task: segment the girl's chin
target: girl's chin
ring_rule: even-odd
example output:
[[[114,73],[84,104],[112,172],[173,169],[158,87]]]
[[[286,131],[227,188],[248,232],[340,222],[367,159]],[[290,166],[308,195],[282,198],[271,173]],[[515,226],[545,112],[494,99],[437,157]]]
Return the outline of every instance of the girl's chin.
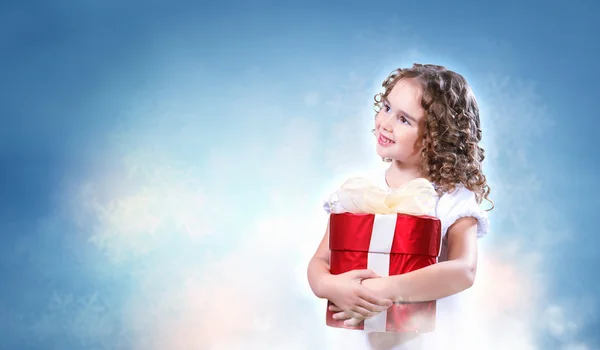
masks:
[[[389,152],[379,152],[378,150],[377,154],[380,158],[393,159],[394,157],[389,154],[387,153]]]

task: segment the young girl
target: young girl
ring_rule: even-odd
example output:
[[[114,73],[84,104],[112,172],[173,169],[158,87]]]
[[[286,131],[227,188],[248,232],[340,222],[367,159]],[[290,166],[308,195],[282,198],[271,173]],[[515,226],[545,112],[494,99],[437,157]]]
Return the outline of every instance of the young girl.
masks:
[[[384,92],[375,96],[376,115],[374,133],[377,139],[376,153],[384,160],[391,163],[388,169],[376,175],[375,184],[383,188],[397,188],[416,178],[426,178],[433,184],[437,192],[436,213],[442,224],[442,247],[438,263],[406,274],[381,278],[369,270],[353,271],[333,276],[329,270],[329,235],[327,230],[308,267],[308,281],[315,295],[333,302],[332,311],[337,312],[334,318],[345,321],[348,325],[354,325],[385,310],[396,301],[413,302],[437,300],[436,332],[423,334],[387,333],[371,333],[362,348],[408,349],[437,349],[436,339],[444,349],[461,348],[457,329],[451,327],[460,324],[455,317],[461,312],[457,305],[459,293],[473,286],[477,264],[477,239],[488,232],[487,214],[479,206],[483,199],[488,200],[490,190],[481,167],[485,152],[479,146],[481,135],[478,105],[470,87],[462,76],[441,66],[414,64],[412,68],[395,70],[383,83]]]

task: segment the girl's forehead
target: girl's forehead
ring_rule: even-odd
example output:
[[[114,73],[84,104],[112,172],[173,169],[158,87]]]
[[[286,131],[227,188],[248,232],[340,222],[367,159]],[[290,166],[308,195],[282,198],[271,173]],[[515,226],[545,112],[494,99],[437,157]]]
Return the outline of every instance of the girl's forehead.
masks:
[[[397,82],[393,88],[390,93],[390,98],[392,95],[397,98],[412,99],[416,99],[420,100],[422,93],[422,88],[419,82],[412,78],[404,78]]]

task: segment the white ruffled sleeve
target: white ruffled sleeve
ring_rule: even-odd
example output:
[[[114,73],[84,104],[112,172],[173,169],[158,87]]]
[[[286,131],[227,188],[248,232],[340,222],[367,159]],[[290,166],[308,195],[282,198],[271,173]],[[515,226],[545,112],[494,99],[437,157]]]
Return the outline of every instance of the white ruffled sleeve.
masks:
[[[442,235],[445,236],[449,227],[453,225],[459,218],[466,217],[473,217],[478,221],[477,232],[477,237],[480,238],[487,234],[489,229],[489,220],[486,211],[480,208],[480,207],[476,200],[475,194],[463,186],[460,186],[452,192],[442,195],[438,202],[437,211],[437,215],[442,224]]]

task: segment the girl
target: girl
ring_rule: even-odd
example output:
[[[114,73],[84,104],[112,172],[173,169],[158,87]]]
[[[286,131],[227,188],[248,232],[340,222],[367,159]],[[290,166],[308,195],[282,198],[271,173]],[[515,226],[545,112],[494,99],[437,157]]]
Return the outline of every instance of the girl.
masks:
[[[383,83],[384,91],[375,96],[376,115],[374,133],[377,139],[376,152],[383,160],[391,163],[387,170],[377,175],[375,183],[384,188],[397,188],[416,178],[426,178],[433,184],[437,191],[436,214],[442,224],[442,247],[438,263],[406,274],[379,278],[370,270],[353,271],[333,276],[329,271],[328,229],[308,266],[308,280],[314,294],[333,303],[332,310],[336,312],[335,319],[345,320],[348,325],[356,324],[385,310],[395,301],[415,302],[437,300],[437,324],[435,333],[421,334],[381,333],[368,334],[372,348],[407,349],[436,348],[434,335],[458,333],[451,328],[450,315],[458,312],[455,308],[458,294],[473,285],[477,267],[477,239],[488,233],[488,216],[479,206],[483,199],[488,200],[490,190],[481,166],[485,153],[479,145],[481,134],[478,105],[470,87],[462,76],[441,66],[414,64],[412,68],[395,70]],[[445,349],[460,348],[455,339],[442,341]]]

